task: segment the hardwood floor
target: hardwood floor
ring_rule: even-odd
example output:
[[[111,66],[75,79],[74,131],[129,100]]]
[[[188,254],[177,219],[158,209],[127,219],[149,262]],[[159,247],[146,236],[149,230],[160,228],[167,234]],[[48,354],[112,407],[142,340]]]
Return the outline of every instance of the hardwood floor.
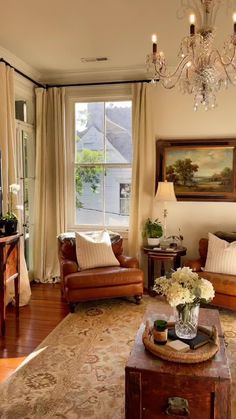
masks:
[[[19,321],[16,323],[14,308],[10,304],[7,308],[6,321],[6,335],[0,338],[0,382],[9,376],[28,354],[32,352],[43,340],[69,312],[67,304],[61,300],[60,284],[38,284],[32,283],[32,297],[29,305],[20,308],[20,314]]]

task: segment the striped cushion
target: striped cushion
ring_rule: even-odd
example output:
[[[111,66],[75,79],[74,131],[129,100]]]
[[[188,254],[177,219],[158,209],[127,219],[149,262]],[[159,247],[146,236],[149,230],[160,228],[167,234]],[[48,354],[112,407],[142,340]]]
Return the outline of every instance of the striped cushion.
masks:
[[[86,233],[80,233],[76,232],[76,254],[79,267],[81,270],[93,268],[97,267],[112,266],[118,266],[120,265],[114,254],[112,249],[110,237],[108,231],[102,231],[90,236],[86,235]]]
[[[215,272],[219,273],[236,275],[236,241],[230,243],[217,237],[213,233],[208,233],[209,240],[207,258],[205,267],[205,271]]]

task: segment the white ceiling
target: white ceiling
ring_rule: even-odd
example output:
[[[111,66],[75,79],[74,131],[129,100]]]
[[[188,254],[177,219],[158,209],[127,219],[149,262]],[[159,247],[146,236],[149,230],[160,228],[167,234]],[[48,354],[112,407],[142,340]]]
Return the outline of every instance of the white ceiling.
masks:
[[[125,79],[141,77],[145,77],[145,64],[146,54],[151,51],[151,34],[156,32],[158,36],[158,45],[165,53],[169,65],[175,65],[180,41],[185,34],[189,32],[188,14],[182,18],[178,17],[178,12],[183,12],[180,4],[187,4],[190,0],[42,0],[38,2],[31,0],[0,0],[1,7],[0,46],[19,58],[39,72],[41,80],[52,82],[90,79],[94,81],[102,79],[116,78]],[[234,0],[223,0],[223,4],[218,14],[217,21],[219,44],[222,45],[225,37],[232,32],[232,7]],[[108,62],[92,63],[81,63],[81,57],[108,56]]]

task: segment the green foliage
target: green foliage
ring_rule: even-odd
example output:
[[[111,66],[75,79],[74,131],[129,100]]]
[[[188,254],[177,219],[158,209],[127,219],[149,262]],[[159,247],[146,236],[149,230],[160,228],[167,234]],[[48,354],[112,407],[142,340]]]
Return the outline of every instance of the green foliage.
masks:
[[[169,166],[167,169],[167,173],[170,172],[173,180],[173,175],[177,176],[177,182],[185,186],[193,184],[194,173],[198,171],[199,166],[197,164],[193,164],[191,158],[187,158],[182,160],[180,159],[175,162],[173,166]],[[170,181],[169,177],[167,175],[167,180]]]
[[[161,237],[163,233],[163,229],[161,223],[156,218],[153,222],[149,217],[144,224],[143,236],[149,238],[157,238]]]
[[[17,220],[17,216],[13,213],[14,212],[8,211],[5,215],[1,217],[1,220],[5,221],[16,220]]]
[[[93,193],[96,193],[98,187],[100,182],[100,175],[102,171],[102,167],[97,165],[98,163],[103,161],[103,153],[99,151],[95,151],[87,149],[83,149],[83,150],[77,153],[77,159],[78,163],[96,164],[92,167],[78,166],[75,173],[76,193],[76,204],[77,208],[82,208],[83,204],[79,197],[82,196],[84,189],[84,184],[89,184],[91,189]]]
[[[224,185],[228,186],[229,185],[232,183],[232,170],[230,168],[226,167],[221,171],[220,175],[221,179],[221,184]]]
[[[179,178],[177,173],[175,172],[175,168],[171,165],[166,168],[166,178],[168,181],[169,182],[178,183]]]
[[[80,163],[85,163],[89,164],[94,163],[99,163],[103,162],[103,153],[102,151],[98,151],[87,149],[83,149],[77,153],[77,162]]]

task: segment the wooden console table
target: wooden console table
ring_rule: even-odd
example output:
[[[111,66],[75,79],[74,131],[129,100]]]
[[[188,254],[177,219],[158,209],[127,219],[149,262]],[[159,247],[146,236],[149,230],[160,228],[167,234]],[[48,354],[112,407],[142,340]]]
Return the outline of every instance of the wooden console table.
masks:
[[[154,261],[160,261],[161,263],[161,276],[165,275],[165,271],[164,262],[168,260],[172,262],[173,264],[173,269],[175,270],[179,267],[181,266],[181,256],[187,255],[186,254],[187,249],[184,247],[178,248],[174,250],[162,249],[154,250],[153,248],[149,247],[143,247],[143,250],[146,255],[147,253],[148,259],[148,291],[151,292],[154,284]]]
[[[20,267],[20,234],[16,234],[14,235],[0,238],[0,332],[3,337],[5,334],[6,306],[5,296],[6,292],[6,284],[7,280],[14,280],[15,294],[15,306],[16,318],[20,317],[19,316],[19,289]]]

